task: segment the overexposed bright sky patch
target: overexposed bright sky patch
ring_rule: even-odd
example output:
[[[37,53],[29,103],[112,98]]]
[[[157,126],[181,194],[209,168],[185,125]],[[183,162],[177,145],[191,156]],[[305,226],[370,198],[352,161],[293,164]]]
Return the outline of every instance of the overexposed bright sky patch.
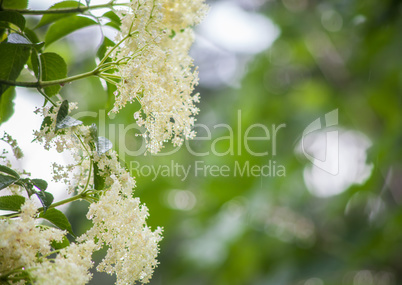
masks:
[[[270,19],[260,14],[253,12],[248,12],[244,10],[231,1],[220,1],[222,2],[212,3],[208,16],[200,25],[198,30],[201,35],[211,41],[218,46],[229,51],[241,53],[252,54],[260,52],[268,48],[279,35],[279,29],[274,25]]]
[[[43,102],[43,97],[38,93],[34,91],[30,91],[24,88],[17,88],[17,95],[14,101],[14,114],[9,120],[0,126],[0,137],[5,132],[9,133],[18,143],[24,154],[23,158],[19,160],[11,159],[14,167],[20,170],[25,170],[31,173],[31,178],[39,178],[48,181],[48,191],[54,195],[56,201],[67,197],[66,188],[62,183],[56,183],[51,181],[51,163],[56,162],[59,164],[66,164],[71,159],[67,153],[60,154],[55,150],[45,150],[41,144],[31,141],[34,139],[33,130],[37,130],[40,128],[43,118],[33,113],[36,107],[42,106]],[[11,149],[6,143],[1,142],[0,146],[11,153]]]

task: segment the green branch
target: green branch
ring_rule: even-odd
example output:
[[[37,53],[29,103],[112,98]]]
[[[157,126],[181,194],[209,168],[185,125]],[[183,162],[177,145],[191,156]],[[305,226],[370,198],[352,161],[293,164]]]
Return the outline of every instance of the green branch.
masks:
[[[63,85],[67,83],[81,79],[92,76],[96,76],[99,72],[99,68],[97,66],[97,68],[89,72],[84,73],[73,76],[60,79],[47,81],[25,82],[12,81],[1,79],[0,80],[0,84],[3,84],[11,86],[15,86],[33,88],[43,88],[48,86],[57,85]]]
[[[48,208],[48,209],[53,208],[75,201],[83,199],[86,200],[86,198],[90,198],[90,194],[93,192],[90,190],[86,191],[84,191],[77,195],[60,201],[55,203],[52,203]],[[38,212],[41,212],[45,209],[42,207],[40,208],[38,208]]]
[[[138,30],[127,35],[118,42],[114,47],[110,49],[107,53],[101,60],[98,66],[94,70],[84,73],[64,78],[55,80],[46,81],[26,82],[11,81],[2,79],[0,79],[0,84],[11,86],[25,87],[30,88],[35,88],[39,89],[54,85],[63,85],[70,82],[89,77],[94,76],[98,76],[103,77],[99,75],[103,71],[103,68],[108,67],[108,69],[110,65],[120,64],[117,62],[113,62],[105,63],[107,59],[116,48],[120,45],[127,39],[132,36],[138,33]]]
[[[111,1],[111,2],[104,4],[88,6],[79,6],[75,8],[58,8],[45,10],[41,10],[19,9],[9,9],[5,8],[1,9],[0,10],[5,11],[13,11],[18,12],[22,14],[36,15],[51,14],[75,13],[83,13],[89,10],[92,10],[106,8],[113,8],[113,6],[126,6],[130,4],[128,3],[112,3],[115,1]]]
[[[77,195],[51,204],[47,209],[55,208],[56,207],[75,201],[84,199],[85,200],[89,202],[94,202],[98,200],[90,194],[94,193],[94,191],[92,190],[86,190],[88,191],[84,191]],[[12,218],[17,217],[21,214],[20,210],[20,212],[2,215],[1,214],[0,218]],[[43,212],[45,208],[41,207],[37,209],[37,212]]]

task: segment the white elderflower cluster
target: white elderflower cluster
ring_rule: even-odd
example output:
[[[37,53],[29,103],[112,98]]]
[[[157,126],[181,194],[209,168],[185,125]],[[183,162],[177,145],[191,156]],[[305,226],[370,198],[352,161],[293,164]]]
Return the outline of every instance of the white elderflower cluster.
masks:
[[[12,136],[6,132],[5,131],[2,138],[0,138],[0,139],[10,145],[12,149],[14,157],[17,159],[21,159],[23,157],[23,153],[18,144],[16,140],[12,138]],[[4,155],[5,150],[3,150],[3,154],[1,155]]]
[[[67,193],[72,194],[75,190],[79,190],[87,183],[91,163],[89,158],[91,154],[89,148],[83,148],[83,143],[89,145],[90,141],[93,139],[90,134],[90,129],[88,126],[80,125],[56,131],[57,114],[60,108],[60,104],[56,107],[50,106],[45,106],[36,110],[35,113],[42,115],[44,119],[40,131],[34,131],[35,140],[43,144],[45,149],[56,148],[57,152],[62,152],[68,149],[75,163],[66,165],[62,165],[55,163],[52,164],[52,177],[55,182],[63,182],[68,186]],[[78,108],[77,103],[69,103],[69,112]]]
[[[51,253],[51,243],[53,240],[60,242],[63,238],[66,232],[55,228],[49,227],[51,228],[38,227],[38,222],[34,217],[36,213],[37,209],[34,203],[31,199],[27,199],[25,203],[21,208],[21,215],[19,219],[0,219],[0,275],[4,274],[17,268],[26,268],[24,269],[35,268],[40,262],[41,256],[45,256]]]
[[[93,261],[91,260],[91,256],[96,247],[96,245],[91,241],[78,244],[72,243],[67,247],[62,249],[54,260],[47,259],[39,265],[37,269],[31,273],[36,284],[45,285],[54,285],[52,284],[67,285],[72,284],[79,285],[83,285],[88,283],[92,276],[89,270],[93,265]]]
[[[115,181],[110,190],[106,191],[101,197],[99,202],[91,204],[87,217],[93,221],[93,227],[78,240],[82,241],[89,240],[95,240],[99,246],[106,245],[108,248],[107,253],[102,262],[98,265],[97,270],[111,274],[115,273],[117,277],[117,284],[132,284],[137,280],[143,283],[147,283],[151,277],[154,269],[157,264],[156,258],[159,251],[158,243],[161,239],[161,227],[154,232],[147,226],[145,221],[148,216],[148,210],[145,205],[140,205],[140,199],[131,197],[131,190],[125,189],[115,176],[111,178]]]
[[[144,137],[147,142],[147,150],[152,153],[158,153],[166,140],[173,139],[174,145],[180,145],[184,138],[192,139],[195,134],[192,130],[195,120],[193,116],[200,110],[193,104],[199,101],[199,94],[191,95],[198,80],[197,72],[193,67],[193,59],[187,54],[194,39],[191,27],[201,21],[207,9],[206,5],[201,0],[189,1],[156,0],[152,1],[139,0],[131,2],[131,9],[122,13],[122,25],[118,40],[128,37],[113,53],[114,60],[126,64],[119,64],[117,73],[121,78],[121,82],[117,86],[116,99],[112,112],[117,112],[128,102],[138,101],[141,105],[141,110],[133,115],[138,125],[147,128]]]
[[[71,139],[72,138],[71,129],[64,129],[57,132],[55,131],[56,127],[56,120],[58,111],[60,107],[61,101],[57,107],[51,106],[46,106],[36,109],[35,112],[37,115],[38,113],[42,115],[44,119],[43,123],[39,131],[34,131],[35,140],[43,144],[44,148],[48,150],[54,146],[58,152],[63,152],[64,150],[69,148],[74,149],[77,142]],[[77,103],[69,103],[69,112],[77,108]],[[59,135],[64,132],[66,135]]]
[[[20,212],[0,218],[0,279],[13,284],[85,284],[93,277],[89,270],[93,267],[92,254],[104,247],[108,250],[96,270],[116,275],[118,284],[148,283],[158,262],[157,258],[162,232],[160,227],[153,231],[147,224],[148,208],[132,195],[135,181],[118,160],[116,152],[110,149],[109,142],[98,136],[96,127],[82,126],[81,122],[65,116],[78,106],[65,101],[52,107],[45,106],[36,110],[44,119],[40,130],[35,132],[35,140],[43,144],[45,149],[55,148],[59,153],[68,149],[73,156],[74,162],[68,165],[53,164],[53,180],[66,183],[69,193],[76,195],[51,205],[58,206],[82,199],[90,203],[87,218],[92,220],[93,226],[74,242],[56,251],[51,245],[54,241],[61,243],[67,232],[39,224],[40,212],[47,208],[37,209],[31,199],[27,199]],[[138,102],[142,108],[133,115],[138,125],[145,127],[146,131],[143,135],[147,143],[147,152],[158,153],[163,147],[163,143],[171,139],[175,146],[181,145],[184,139],[194,138],[195,116],[200,110],[194,105],[199,102],[199,94],[192,94],[198,82],[198,74],[188,53],[194,38],[192,27],[201,21],[208,9],[203,0],[131,0],[129,9],[118,13],[122,19],[121,31],[117,37],[118,43],[108,51],[112,62],[101,61],[96,70],[103,79],[118,79],[115,104],[111,112],[117,112],[128,103]],[[17,158],[22,154],[11,137],[4,137],[4,141],[10,143]],[[16,182],[8,187],[14,194],[21,194],[13,188],[20,188]],[[116,74],[101,73],[109,69],[116,70]],[[57,121],[60,105],[63,108]],[[67,112],[66,103],[70,106]]]

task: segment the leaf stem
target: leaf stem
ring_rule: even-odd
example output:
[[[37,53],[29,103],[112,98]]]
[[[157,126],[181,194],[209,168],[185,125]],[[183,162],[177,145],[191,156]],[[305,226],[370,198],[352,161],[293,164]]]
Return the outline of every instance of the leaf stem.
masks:
[[[112,52],[119,46],[127,39],[135,34],[140,33],[137,31],[133,31],[135,32],[131,32],[124,37],[114,46],[107,52],[100,62],[98,66],[99,69],[105,62]]]
[[[26,82],[12,81],[0,79],[0,84],[4,84],[10,86],[17,86],[22,87],[42,89],[42,88],[54,85],[63,85],[67,83],[88,77],[95,76],[99,76],[100,72],[107,66],[116,64],[120,64],[117,62],[113,62],[105,63],[105,62],[112,52],[127,39],[137,33],[138,33],[138,30],[127,35],[118,42],[114,47],[110,49],[107,53],[102,59],[96,68],[91,71],[76,75],[60,79],[47,81],[41,81],[39,80],[35,82]],[[45,96],[48,100],[50,99]]]
[[[46,93],[41,90],[41,88],[37,88],[38,92],[42,94],[45,98],[47,100],[54,106],[56,106],[56,105]]]
[[[42,88],[53,85],[61,85],[74,81],[88,77],[97,75],[99,71],[98,72],[99,67],[97,67],[97,68],[91,71],[84,73],[68,77],[61,79],[47,81],[25,82],[12,81],[1,79],[0,80],[0,84],[3,84],[11,86],[16,86],[32,88]]]
[[[48,208],[48,209],[57,207],[58,206],[62,205],[78,200],[82,199],[86,200],[86,199],[88,195],[91,191],[89,190],[90,191],[85,191],[80,193],[80,194],[71,197],[60,201],[55,203],[52,203]],[[44,210],[42,206],[41,208],[38,208],[38,212],[40,212]]]

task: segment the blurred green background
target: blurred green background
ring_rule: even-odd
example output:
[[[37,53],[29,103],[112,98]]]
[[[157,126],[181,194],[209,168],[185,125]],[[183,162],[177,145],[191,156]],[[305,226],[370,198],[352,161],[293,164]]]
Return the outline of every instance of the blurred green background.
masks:
[[[174,154],[161,156],[121,155],[139,149],[143,143],[134,130],[126,127],[133,124],[133,113],[139,108],[133,103],[114,118],[106,117],[105,132],[128,167],[139,164],[145,172],[139,173],[132,169],[137,181],[136,194],[150,209],[149,226],[164,226],[164,233],[158,267],[150,284],[200,285],[229,284],[368,285],[372,284],[391,285],[402,284],[402,169],[401,165],[402,121],[401,113],[402,63],[402,1],[344,0],[336,1],[292,0],[270,0],[236,1],[211,1],[210,16],[217,11],[236,11],[233,15],[217,14],[221,22],[208,22],[224,35],[231,35],[232,42],[219,42],[219,35],[209,35],[208,25],[197,28],[197,41],[191,53],[200,67],[200,84],[196,91],[201,93],[200,113],[196,122],[208,127],[196,127],[199,136],[208,139],[192,141]],[[334,110],[338,111],[338,125],[329,129],[339,134],[339,172],[337,176],[321,172],[300,152],[300,142],[305,128],[319,117],[325,126],[324,115]],[[87,110],[100,114],[112,106],[113,98],[105,92],[98,78],[76,82],[62,89],[62,96],[80,103],[80,111]],[[71,38],[49,46],[66,57],[70,75],[86,71],[95,66],[94,51],[81,46],[77,57],[71,57],[79,45]],[[254,124],[265,125],[270,132],[271,139],[249,141],[250,150],[268,155],[255,156],[245,148],[244,140],[246,129]],[[83,202],[76,202],[67,211],[77,234],[83,233],[89,222],[82,219],[88,206]],[[172,162],[192,169],[186,179],[177,175],[145,175],[149,167],[168,167]],[[271,164],[271,175],[234,175],[235,165],[260,167]],[[310,136],[311,155],[321,155],[326,146],[325,129]],[[196,163],[230,168],[228,177],[199,172],[195,175]],[[91,284],[111,284],[113,278],[96,273]],[[265,137],[262,126],[250,130],[248,137]],[[241,29],[249,24],[257,29],[255,38],[248,38],[252,31]],[[272,138],[272,126],[287,125],[278,130],[276,140]],[[99,123],[99,118],[85,117],[85,123]],[[192,155],[188,149],[210,153],[202,156]],[[272,163],[285,171],[280,174],[273,170]],[[174,149],[168,144],[163,152]],[[234,151],[223,155],[232,146]],[[258,45],[266,37],[265,45]]]

